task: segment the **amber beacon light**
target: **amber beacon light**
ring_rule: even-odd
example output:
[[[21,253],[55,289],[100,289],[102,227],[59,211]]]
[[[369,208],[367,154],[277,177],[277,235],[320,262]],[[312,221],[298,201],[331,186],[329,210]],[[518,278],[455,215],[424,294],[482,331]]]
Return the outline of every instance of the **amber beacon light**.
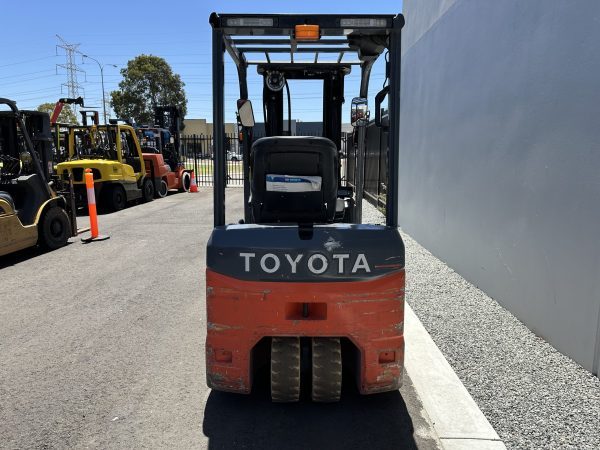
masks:
[[[320,38],[320,30],[319,25],[304,25],[295,25],[295,37],[297,41],[318,41]]]

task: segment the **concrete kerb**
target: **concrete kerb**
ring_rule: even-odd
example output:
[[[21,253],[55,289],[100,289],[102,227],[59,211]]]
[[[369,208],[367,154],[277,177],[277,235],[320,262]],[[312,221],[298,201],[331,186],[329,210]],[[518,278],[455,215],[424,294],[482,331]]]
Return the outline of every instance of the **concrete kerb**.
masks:
[[[449,450],[470,449],[495,450],[506,449],[504,444],[459,379],[418,318],[406,302],[405,315],[405,333],[406,341],[405,368],[442,444],[443,448]]]

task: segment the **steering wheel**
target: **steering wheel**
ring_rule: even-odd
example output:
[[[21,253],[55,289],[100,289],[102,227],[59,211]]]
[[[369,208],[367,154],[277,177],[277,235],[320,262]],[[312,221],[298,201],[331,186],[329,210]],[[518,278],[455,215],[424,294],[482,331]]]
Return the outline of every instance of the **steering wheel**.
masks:
[[[7,155],[0,155],[0,175],[6,175],[14,177],[19,176],[21,173],[22,168],[21,165],[21,159],[17,158]]]

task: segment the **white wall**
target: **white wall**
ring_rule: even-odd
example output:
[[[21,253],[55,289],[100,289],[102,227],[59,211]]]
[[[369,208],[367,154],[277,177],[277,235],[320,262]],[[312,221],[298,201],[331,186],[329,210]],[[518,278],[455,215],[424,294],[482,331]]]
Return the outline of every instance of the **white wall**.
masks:
[[[540,336],[596,374],[600,368],[600,0],[405,0],[403,8],[407,23],[403,37],[404,46],[401,102],[400,223],[410,234],[447,263],[502,304]]]

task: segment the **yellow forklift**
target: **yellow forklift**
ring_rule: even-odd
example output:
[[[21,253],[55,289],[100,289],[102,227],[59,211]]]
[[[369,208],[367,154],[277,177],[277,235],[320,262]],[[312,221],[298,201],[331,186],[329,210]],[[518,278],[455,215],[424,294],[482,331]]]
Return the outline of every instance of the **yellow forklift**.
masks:
[[[19,111],[14,101],[0,98],[0,105],[6,105],[10,110],[0,111],[0,256],[33,246],[40,245],[51,250],[64,246],[69,238],[77,234],[76,217],[68,191],[63,195],[55,191],[57,184],[51,179],[52,161],[50,119],[48,114],[35,111]]]
[[[77,207],[85,207],[87,203],[84,174],[85,169],[90,168],[94,176],[96,198],[100,207],[106,210],[117,211],[126,207],[128,203],[137,200],[148,202],[154,199],[154,182],[146,173],[141,147],[135,129],[130,125],[111,120],[110,124],[100,125],[97,111],[81,111],[83,118],[83,126],[74,126],[69,129],[69,159],[57,165],[57,175],[66,181],[72,175]]]

